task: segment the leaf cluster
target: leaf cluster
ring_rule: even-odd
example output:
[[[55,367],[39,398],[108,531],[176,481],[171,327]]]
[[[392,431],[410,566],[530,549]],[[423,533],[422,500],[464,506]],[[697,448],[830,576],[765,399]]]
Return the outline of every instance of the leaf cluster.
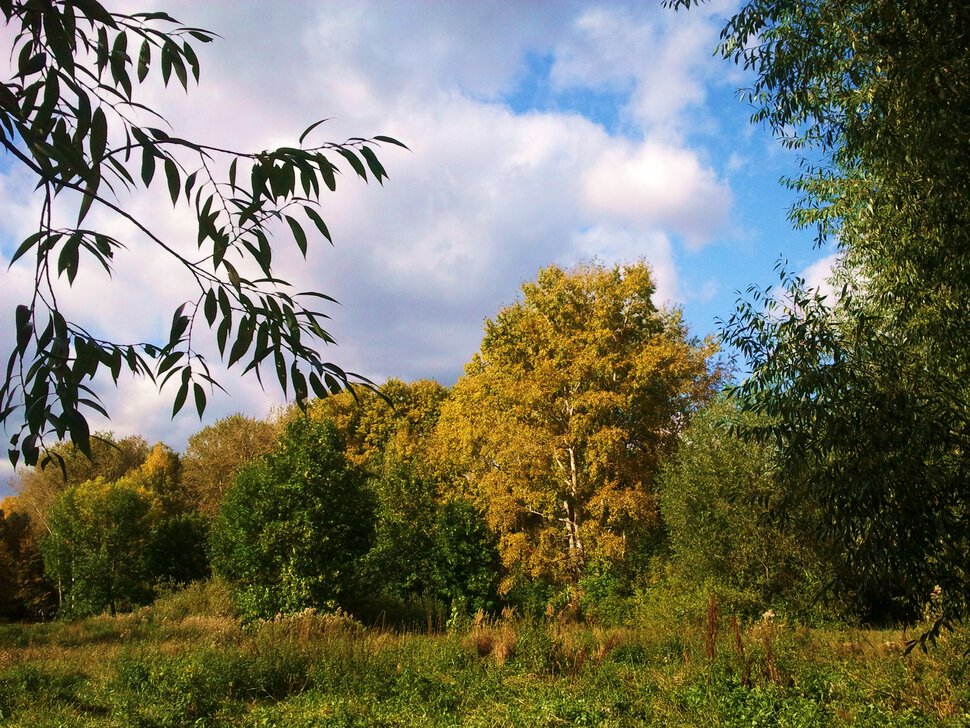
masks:
[[[382,183],[387,174],[374,149],[382,143],[404,146],[389,136],[305,145],[320,121],[305,129],[296,146],[251,153],[196,143],[165,130],[162,116],[135,100],[134,87],[156,74],[188,91],[190,80],[199,81],[200,63],[192,44],[213,41],[213,32],[181,25],[164,12],[123,14],[107,11],[97,0],[3,1],[0,10],[6,23],[18,30],[12,49],[17,74],[0,86],[0,147],[34,178],[41,203],[36,230],[19,245],[10,263],[33,261],[34,295],[15,309],[15,341],[0,389],[0,423],[22,425],[11,438],[10,459],[32,465],[40,459],[45,437],[68,438],[86,453],[91,448],[87,412],[108,416],[90,381],[102,370],[116,383],[123,371],[148,377],[161,387],[174,380],[173,417],[191,399],[201,417],[215,382],[198,343],[198,328],[213,328],[219,354],[230,367],[238,363],[261,379],[261,367],[270,366],[281,388],[301,405],[311,396],[322,397],[348,387],[355,376],[320,358],[319,345],[334,342],[323,326],[328,316],[309,302],[333,300],[319,292],[292,292],[289,283],[274,276],[272,238],[283,229],[304,256],[314,239],[332,239],[318,208],[322,194],[335,190],[341,162],[358,178]],[[58,280],[74,284],[84,262],[92,261],[110,276],[115,256],[137,239],[173,258],[196,285],[197,295],[175,308],[166,340],[119,343],[73,320],[57,303]],[[194,249],[165,239],[123,207],[118,195],[163,184],[172,207],[191,210],[197,230]],[[128,225],[131,241],[86,224],[93,209]],[[61,207],[76,210],[75,222],[65,227],[55,224]],[[159,118],[161,125],[142,125],[139,117]]]

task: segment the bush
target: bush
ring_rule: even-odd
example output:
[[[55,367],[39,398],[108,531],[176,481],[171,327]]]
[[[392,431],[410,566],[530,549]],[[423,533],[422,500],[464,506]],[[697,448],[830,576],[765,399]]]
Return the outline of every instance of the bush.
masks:
[[[770,608],[808,617],[818,616],[817,598],[825,576],[822,563],[813,545],[810,514],[786,514],[788,519],[775,519],[771,509],[779,486],[773,479],[770,449],[733,436],[730,423],[739,416],[730,401],[719,401],[697,415],[684,433],[678,454],[661,470],[657,490],[660,512],[668,533],[671,561],[665,575],[672,598],[695,607],[705,604],[709,595],[715,595],[723,611],[754,618]]]
[[[347,464],[336,430],[331,424],[300,418],[290,422],[272,454],[241,470],[212,524],[210,543],[213,570],[235,584],[240,612],[247,619],[267,618],[279,613],[298,612],[306,608],[329,609],[342,605],[357,587],[358,561],[371,545],[374,527],[374,505],[361,473]]]
[[[231,586],[224,580],[216,577],[207,580],[194,582],[182,587],[177,587],[169,590],[163,589],[152,605],[152,610],[156,617],[163,620],[179,621],[191,617],[235,617],[235,605],[232,598]]]

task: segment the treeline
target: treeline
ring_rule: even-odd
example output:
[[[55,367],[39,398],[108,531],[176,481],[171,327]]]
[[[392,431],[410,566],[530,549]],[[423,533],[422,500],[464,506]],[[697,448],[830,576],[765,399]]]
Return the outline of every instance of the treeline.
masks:
[[[263,422],[235,414],[194,434],[184,455],[137,437],[118,440],[102,434],[90,461],[69,444],[57,445],[67,478],[56,465],[22,472],[17,496],[5,502],[0,527],[0,612],[6,619],[69,617],[131,609],[168,590],[215,575],[231,583],[239,613],[249,620],[305,610],[344,610],[363,620],[414,623],[513,606],[523,611],[622,621],[640,600],[666,600],[671,610],[695,613],[712,597],[734,614],[752,617],[773,610],[804,621],[829,616],[885,617],[880,595],[857,593],[834,548],[817,529],[818,513],[778,507],[781,488],[771,447],[732,434],[755,423],[720,393],[727,381],[713,343],[692,338],[677,313],[657,309],[649,267],[640,263],[623,266],[548,267],[523,288],[521,300],[487,321],[480,349],[451,391],[432,381],[387,381],[378,393],[364,388],[312,402],[307,412],[283,411]]]

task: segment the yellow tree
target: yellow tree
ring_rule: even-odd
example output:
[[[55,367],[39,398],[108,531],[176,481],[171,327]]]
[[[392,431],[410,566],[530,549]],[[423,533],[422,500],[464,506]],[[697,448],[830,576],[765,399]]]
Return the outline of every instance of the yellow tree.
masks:
[[[214,517],[226,493],[231,488],[240,469],[260,456],[271,452],[283,428],[281,417],[261,420],[236,413],[207,426],[189,438],[187,449],[181,463],[181,474],[182,486],[192,499],[197,510],[208,518]]]
[[[483,342],[443,409],[438,428],[438,446],[443,459],[451,462],[456,481],[483,510],[491,527],[499,533],[502,558],[511,574],[563,583],[579,579],[588,563],[616,563],[628,553],[632,541],[654,532],[658,518],[651,485],[660,461],[673,447],[691,412],[712,394],[720,375],[712,360],[714,344],[691,339],[678,313],[658,310],[651,300],[655,290],[649,266],[640,262],[623,266],[583,265],[567,271],[555,266],[540,271],[537,281],[523,286],[523,299],[486,322]]]
[[[381,396],[366,388],[357,388],[355,395],[346,391],[326,398],[315,400],[311,406],[311,417],[329,420],[336,428],[345,442],[345,455],[351,463],[365,466],[376,472],[380,470],[385,459],[418,464],[425,460],[424,451],[427,439],[435,427],[442,403],[447,397],[448,391],[434,380],[418,380],[410,383],[391,378],[380,388]]]

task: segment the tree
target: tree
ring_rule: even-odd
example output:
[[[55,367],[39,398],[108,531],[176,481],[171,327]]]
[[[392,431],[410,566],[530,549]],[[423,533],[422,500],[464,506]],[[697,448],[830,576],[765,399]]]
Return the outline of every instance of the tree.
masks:
[[[272,450],[282,427],[280,422],[254,419],[237,413],[222,419],[191,436],[182,463],[182,483],[199,512],[210,518],[215,515],[223,498],[233,483],[241,467]]]
[[[150,596],[149,576],[144,559],[144,550],[151,532],[152,502],[130,482],[121,481],[111,482],[98,478],[69,488],[57,498],[49,514],[50,533],[41,542],[47,574],[58,584],[62,612],[76,617],[101,612],[107,608],[113,616],[118,611],[147,601]]]
[[[321,609],[337,607],[355,588],[357,560],[372,546],[374,506],[364,486],[363,473],[347,464],[336,429],[331,424],[301,417],[288,424],[274,452],[242,470],[224,500],[212,526],[210,545],[213,569],[237,585],[241,610],[250,618],[293,612],[310,607]]]
[[[44,575],[43,559],[39,548],[36,530],[32,528],[29,516],[22,512],[7,510],[8,500],[0,503],[0,620],[50,617],[56,606],[56,597],[53,588]]]
[[[149,377],[161,386],[173,379],[178,383],[172,414],[180,410],[191,395],[200,416],[216,383],[199,348],[199,327],[214,327],[218,349],[230,367],[242,361],[247,373],[269,362],[285,394],[291,390],[297,402],[341,390],[354,377],[318,355],[318,342],[333,343],[321,324],[324,315],[304,303],[313,297],[330,301],[323,293],[291,293],[287,283],[273,276],[271,235],[277,226],[287,230],[304,256],[312,237],[331,238],[317,207],[322,191],[336,189],[337,158],[362,179],[384,180],[386,173],[372,148],[381,143],[401,144],[387,136],[303,146],[319,122],[308,127],[295,146],[250,153],[195,143],[156,126],[142,126],[135,119],[159,114],[135,100],[135,86],[154,74],[188,89],[190,77],[198,81],[200,68],[192,43],[213,41],[210,31],[180,26],[167,13],[110,13],[96,0],[0,0],[0,14],[16,34],[11,51],[16,74],[0,86],[0,143],[7,157],[34,178],[40,201],[37,230],[22,242],[10,262],[33,261],[34,287],[32,298],[15,308],[15,342],[0,390],[0,424],[21,425],[11,438],[10,461],[37,464],[47,437],[68,438],[86,455],[91,447],[86,413],[107,414],[88,380],[105,370],[116,383],[124,370]],[[150,245],[173,257],[197,285],[197,295],[176,308],[167,339],[127,343],[113,341],[59,308],[57,287],[72,284],[83,264],[111,271],[115,255],[123,248]],[[198,233],[194,241],[167,240],[124,208],[118,194],[160,183],[173,207],[187,206],[195,216]],[[107,214],[130,230],[122,237],[84,224],[93,208]],[[62,227],[66,214],[75,221]]]
[[[386,457],[395,463],[404,462],[416,465],[427,461],[426,449],[440,414],[441,407],[448,395],[448,390],[434,380],[421,380],[406,382],[393,378],[386,381],[377,392],[366,390],[352,393],[348,392],[314,401],[311,411],[313,417],[327,419],[335,425],[346,443],[346,455],[351,462],[368,467],[374,473],[380,472]]]
[[[792,529],[790,523],[817,520],[817,512],[788,513],[786,521],[775,517],[780,495],[771,448],[736,436],[734,429],[753,416],[738,411],[732,399],[718,398],[696,415],[684,432],[676,454],[663,465],[655,489],[670,551],[671,588],[699,608],[714,594],[721,606],[733,613],[755,618],[770,608],[790,614],[804,615],[817,610],[822,585],[829,578],[811,531]]]
[[[442,486],[442,474],[431,456],[433,433],[449,391],[436,382],[427,379],[408,383],[393,378],[382,385],[379,392],[344,393],[312,403],[310,416],[332,422],[342,436],[348,461],[366,469],[376,506],[374,544],[362,562],[362,575],[368,594],[362,609],[380,609],[384,615],[416,598],[435,598],[454,609],[473,610],[495,607],[499,566],[493,534],[486,528],[480,511],[466,501],[451,499]]]
[[[584,265],[568,271],[555,266],[541,270],[536,282],[523,285],[523,299],[486,322],[483,342],[443,409],[437,432],[445,461],[451,459],[457,490],[467,493],[484,512],[490,527],[498,531],[503,562],[514,576],[503,584],[507,590],[517,575],[560,583],[576,581],[590,563],[618,563],[656,532],[657,518],[652,482],[662,458],[670,452],[693,410],[709,397],[719,376],[711,361],[715,346],[691,340],[678,314],[658,311],[651,300],[655,288],[646,263],[621,266]]]
[[[968,611],[970,531],[966,457],[970,414],[970,338],[964,319],[970,286],[970,228],[967,179],[970,172],[970,141],[966,134],[970,104],[970,14],[965,3],[906,0],[801,3],[752,0],[722,30],[721,53],[755,71],[755,83],[746,95],[755,105],[755,120],[766,121],[787,145],[806,150],[801,173],[788,183],[803,195],[791,214],[796,225],[817,227],[820,243],[832,238],[839,245],[841,295],[833,304],[804,289],[804,282],[783,272],[781,295],[758,291],[726,324],[726,340],[747,355],[752,376],[736,390],[746,407],[769,418],[751,434],[776,446],[791,500],[817,503],[823,515],[816,524],[843,568],[842,583],[860,594],[860,608],[872,618],[914,619],[937,586],[942,587],[944,610],[928,636]]]
[[[150,449],[148,443],[141,436],[132,436],[117,441],[113,434],[102,432],[91,437],[89,455],[85,454],[75,444],[68,442],[57,443],[50,448],[51,456],[65,466],[63,470],[56,467],[43,468],[35,467],[21,470],[16,488],[17,494],[13,504],[13,508],[30,516],[32,525],[38,534],[49,530],[47,523],[47,512],[58,496],[70,487],[100,477],[107,481],[115,481],[140,467],[149,455]]]

